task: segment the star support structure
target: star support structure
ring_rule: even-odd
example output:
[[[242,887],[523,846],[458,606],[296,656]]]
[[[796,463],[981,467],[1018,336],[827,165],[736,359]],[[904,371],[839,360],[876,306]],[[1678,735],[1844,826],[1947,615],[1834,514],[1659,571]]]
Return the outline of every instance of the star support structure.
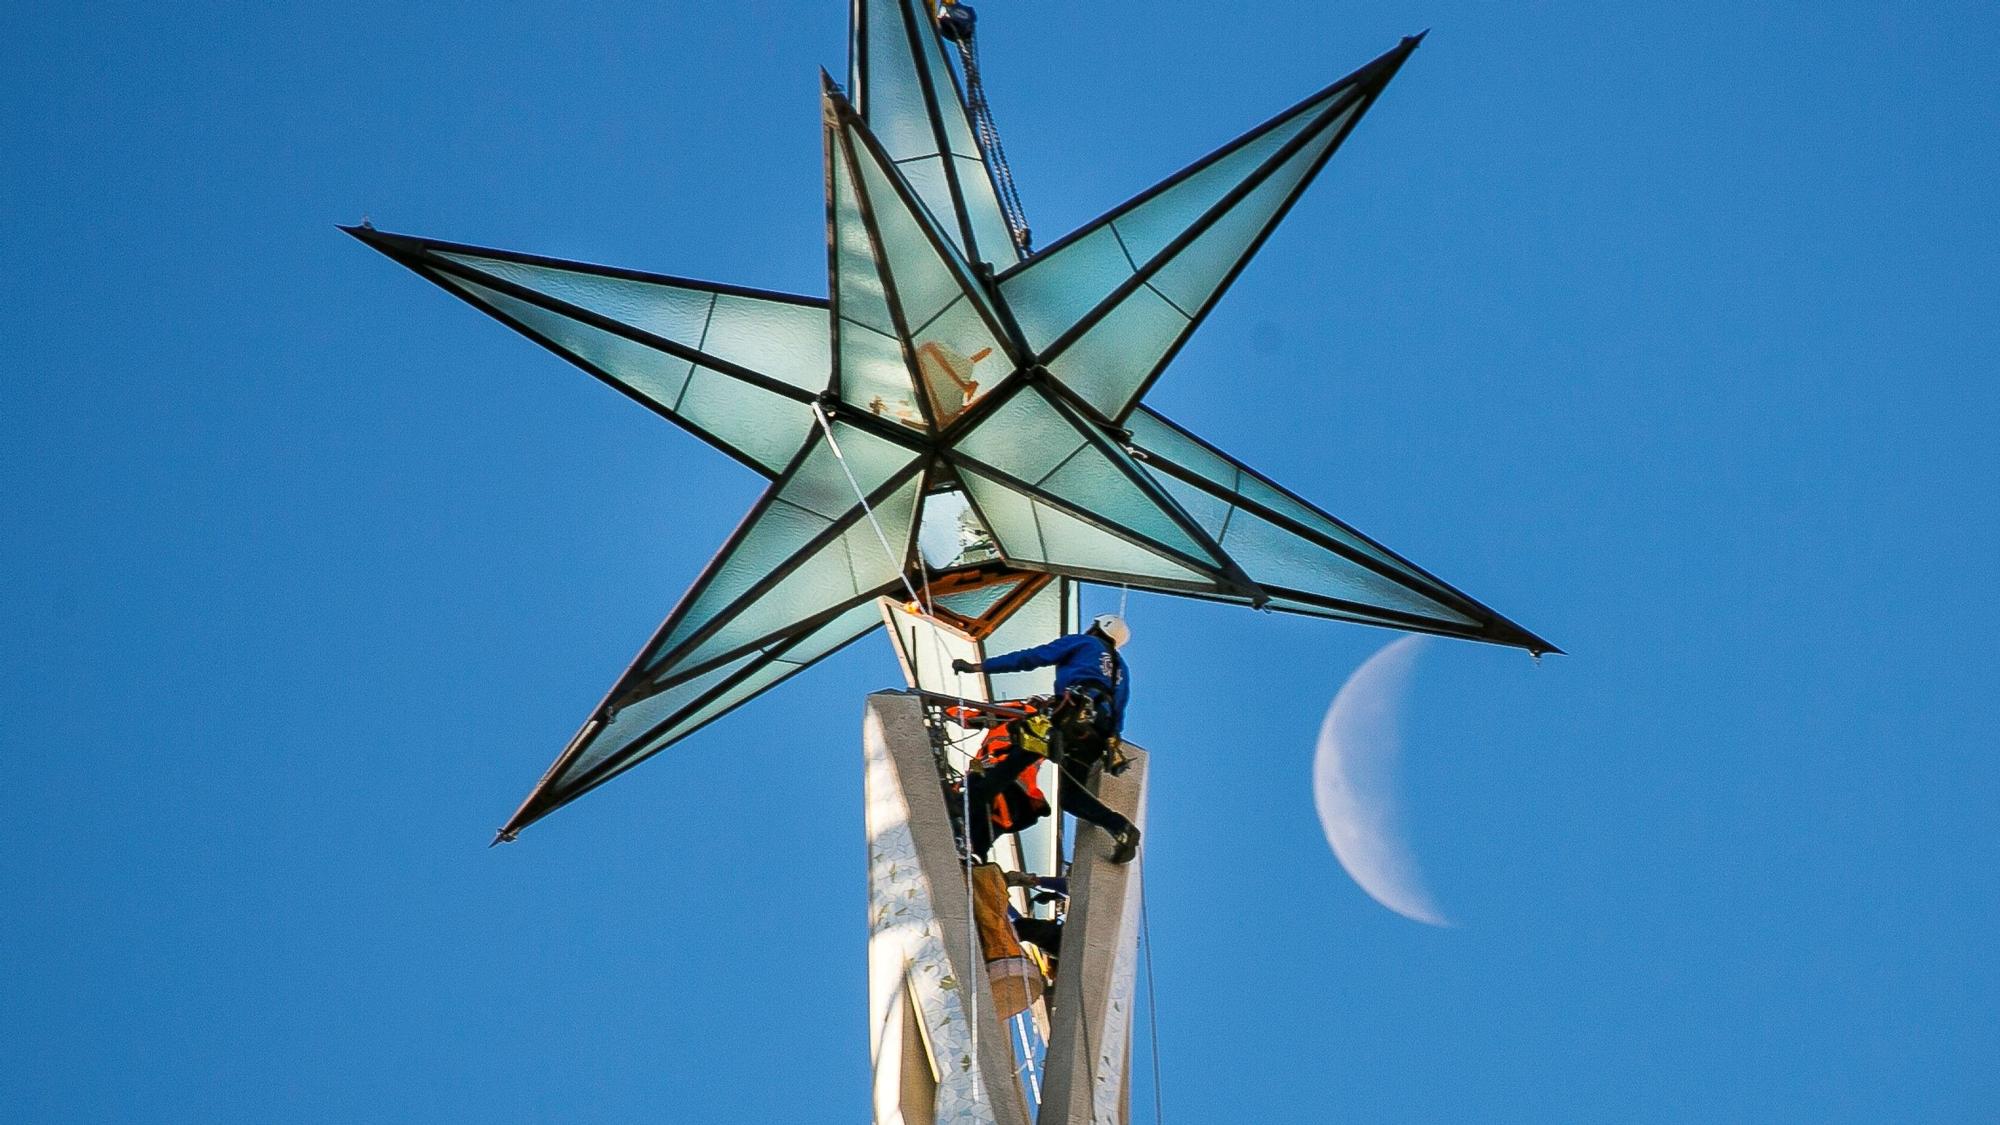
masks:
[[[502,830],[502,840],[880,625],[877,599],[919,589],[929,612],[978,638],[989,636],[1034,602],[1069,598],[1073,582],[1092,581],[1550,652],[1558,650],[1144,406],[1142,397],[1422,39],[1416,36],[1029,258],[1021,259],[966,113],[965,100],[923,0],[854,0],[849,97],[823,74],[829,299],[816,299],[353,228],[344,229],[770,479],[768,489]]]

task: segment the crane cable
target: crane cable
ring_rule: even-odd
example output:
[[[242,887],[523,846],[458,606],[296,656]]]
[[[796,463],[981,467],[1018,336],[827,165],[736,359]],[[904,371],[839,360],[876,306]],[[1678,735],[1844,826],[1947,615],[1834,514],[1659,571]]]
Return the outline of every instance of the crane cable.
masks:
[[[997,198],[1017,249],[1024,256],[1032,251],[1032,236],[984,89],[979,62],[976,33],[976,16],[971,6],[959,0],[942,0],[937,13],[939,35],[956,47],[965,81],[966,106],[975,129],[977,140],[993,179]]]

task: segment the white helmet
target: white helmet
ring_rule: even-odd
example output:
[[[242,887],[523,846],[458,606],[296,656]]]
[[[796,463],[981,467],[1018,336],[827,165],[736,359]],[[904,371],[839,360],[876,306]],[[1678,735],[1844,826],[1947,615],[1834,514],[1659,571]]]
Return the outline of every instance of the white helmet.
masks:
[[[1117,648],[1122,648],[1130,641],[1131,629],[1122,618],[1114,614],[1102,614],[1093,619],[1091,628],[1103,634]]]

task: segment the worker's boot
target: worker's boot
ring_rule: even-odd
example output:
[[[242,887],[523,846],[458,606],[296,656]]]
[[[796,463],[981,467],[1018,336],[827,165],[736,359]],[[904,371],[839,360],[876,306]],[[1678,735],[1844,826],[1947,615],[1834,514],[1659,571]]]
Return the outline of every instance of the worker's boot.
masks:
[[[1114,849],[1109,860],[1116,865],[1123,865],[1134,859],[1139,847],[1141,833],[1137,826],[1128,824],[1124,830],[1114,836]]]

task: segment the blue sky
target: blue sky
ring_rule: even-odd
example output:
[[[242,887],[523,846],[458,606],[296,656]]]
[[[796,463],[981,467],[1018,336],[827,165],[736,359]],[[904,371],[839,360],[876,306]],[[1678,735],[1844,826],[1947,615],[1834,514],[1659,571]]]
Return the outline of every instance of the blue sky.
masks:
[[[1165,1112],[1175,1120],[1982,1121],[1998,1115],[1996,666],[1988,626],[1996,566],[2000,20],[1991,5],[1714,4],[1087,5],[986,0],[983,45],[998,121],[1044,243],[1419,29],[1435,30],[1149,401],[1573,653],[1544,661],[1447,641],[1429,644],[1411,698],[1404,780],[1414,847],[1455,930],[1408,923],[1349,883],[1320,837],[1309,788],[1313,733],[1336,688],[1388,633],[1136,595],[1132,735],[1156,752],[1149,877]],[[816,68],[844,66],[844,4],[773,5],[26,6],[0,17],[0,193],[9,268],[0,274],[0,728],[10,808],[0,824],[0,1117],[25,1122],[861,1121],[867,1115],[859,695],[896,679],[885,644],[865,643],[495,851],[485,841],[756,495],[752,474],[333,230],[337,221],[803,292],[825,291]]]

